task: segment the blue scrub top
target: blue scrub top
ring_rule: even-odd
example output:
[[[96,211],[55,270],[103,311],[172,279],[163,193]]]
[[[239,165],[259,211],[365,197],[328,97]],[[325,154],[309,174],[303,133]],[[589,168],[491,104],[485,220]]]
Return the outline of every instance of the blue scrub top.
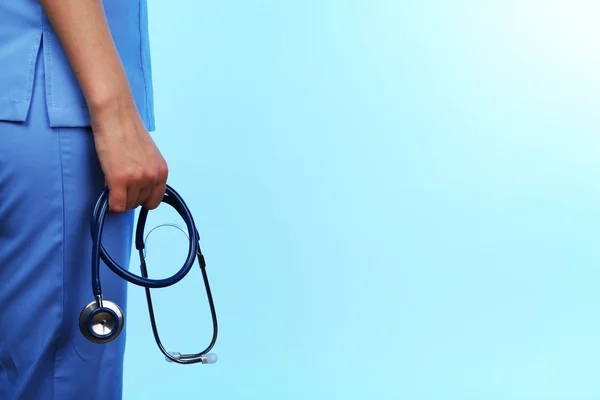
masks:
[[[90,118],[84,97],[58,39],[39,3],[38,0],[0,0],[0,120],[24,122],[27,118],[31,102],[36,60],[42,56],[45,66],[46,104],[51,127],[84,127],[90,125]],[[105,10],[112,35],[126,72],[140,114],[149,131],[153,131],[155,127],[148,27],[147,0],[103,0]]]

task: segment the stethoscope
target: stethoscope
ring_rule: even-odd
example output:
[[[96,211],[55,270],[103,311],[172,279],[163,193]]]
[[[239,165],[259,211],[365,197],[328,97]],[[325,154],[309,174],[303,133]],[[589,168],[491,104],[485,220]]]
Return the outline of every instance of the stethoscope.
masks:
[[[108,210],[108,191],[106,187],[99,197],[94,208],[91,221],[92,251],[91,269],[92,277],[92,288],[95,299],[84,307],[80,315],[79,324],[81,333],[92,342],[102,344],[107,343],[118,337],[123,328],[125,319],[121,308],[115,303],[103,298],[100,277],[100,259],[116,274],[131,283],[145,288],[146,296],[153,334],[157,345],[168,361],[183,364],[192,364],[196,363],[211,364],[217,361],[217,355],[209,352],[216,343],[218,327],[215,309],[206,271],[206,263],[199,245],[199,235],[190,211],[181,197],[172,188],[167,185],[165,195],[162,202],[172,206],[178,213],[186,224],[189,243],[189,250],[186,261],[179,271],[171,277],[163,279],[149,279],[145,259],[144,230],[148,214],[148,209],[142,207],[138,217],[136,231],[135,244],[140,256],[141,276],[136,275],[124,269],[115,262],[106,251],[101,241],[104,224]],[[197,257],[203,278],[211,314],[213,327],[213,334],[211,342],[206,349],[201,352],[193,354],[184,354],[167,352],[162,344],[158,333],[150,291],[151,288],[162,288],[171,286],[182,280],[192,268]]]

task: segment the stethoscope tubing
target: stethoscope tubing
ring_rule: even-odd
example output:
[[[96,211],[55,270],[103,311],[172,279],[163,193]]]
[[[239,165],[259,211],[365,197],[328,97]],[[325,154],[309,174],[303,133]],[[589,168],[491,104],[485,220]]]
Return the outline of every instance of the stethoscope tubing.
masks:
[[[177,273],[170,277],[162,279],[151,279],[136,275],[123,268],[109,255],[101,242],[105,219],[108,213],[108,203],[109,191],[106,187],[99,197],[94,208],[90,227],[93,244],[92,249],[92,288],[95,296],[102,296],[100,277],[100,259],[104,262],[113,272],[123,279],[135,285],[147,288],[162,288],[171,286],[182,280],[191,270],[198,252],[199,240],[198,233],[192,216],[182,199],[172,188],[167,185],[165,197],[163,201],[176,209],[186,224],[188,230],[189,244],[188,254],[185,263]],[[142,207],[138,220],[136,232],[136,247],[139,251],[144,248],[143,233],[147,216],[148,210]]]

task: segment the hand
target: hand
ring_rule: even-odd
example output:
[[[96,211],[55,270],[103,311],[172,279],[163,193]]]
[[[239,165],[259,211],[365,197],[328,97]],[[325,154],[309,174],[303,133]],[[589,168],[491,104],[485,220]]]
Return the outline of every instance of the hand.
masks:
[[[147,131],[132,99],[113,102],[109,105],[90,109],[94,138],[96,149],[109,191],[109,212],[120,213],[134,209],[141,205],[150,210],[158,207],[164,197],[168,172],[167,164]]]

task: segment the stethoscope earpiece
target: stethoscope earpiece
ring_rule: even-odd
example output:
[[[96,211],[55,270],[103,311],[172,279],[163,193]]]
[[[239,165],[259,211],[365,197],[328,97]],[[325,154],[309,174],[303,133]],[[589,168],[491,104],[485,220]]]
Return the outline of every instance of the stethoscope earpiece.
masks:
[[[124,317],[120,308],[116,303],[106,300],[97,300],[91,302],[80,312],[79,325],[81,333],[90,341],[101,344],[107,343],[117,338],[123,329],[124,323]]]

